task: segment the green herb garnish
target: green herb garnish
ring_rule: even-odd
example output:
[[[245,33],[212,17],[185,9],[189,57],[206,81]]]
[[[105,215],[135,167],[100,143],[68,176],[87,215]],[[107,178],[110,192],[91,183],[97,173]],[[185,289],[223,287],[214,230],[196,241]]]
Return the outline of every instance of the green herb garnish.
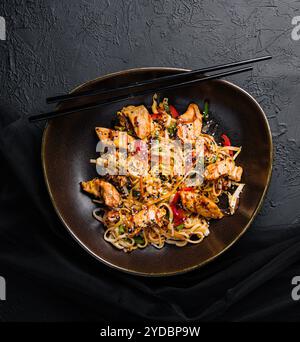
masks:
[[[141,194],[140,191],[139,191],[135,189],[132,190],[132,195],[137,198],[139,198]]]
[[[184,228],[184,224],[183,223],[179,225],[174,228],[179,231],[183,229]]]
[[[118,228],[119,234],[121,234],[125,233],[125,226],[124,225],[120,225]]]
[[[211,160],[210,163],[215,163],[217,161],[217,157],[218,156],[214,155]]]
[[[170,114],[170,110],[168,102],[168,98],[164,98],[163,103],[164,110],[169,114]]]
[[[140,235],[138,235],[134,237],[134,240],[136,244],[140,244],[141,245],[145,243],[144,238]]]
[[[175,137],[175,136],[177,132],[177,127],[176,123],[172,125],[167,128],[168,132],[170,136],[171,137]]]
[[[207,121],[209,116],[209,102],[207,101],[204,102],[203,118],[204,121]]]

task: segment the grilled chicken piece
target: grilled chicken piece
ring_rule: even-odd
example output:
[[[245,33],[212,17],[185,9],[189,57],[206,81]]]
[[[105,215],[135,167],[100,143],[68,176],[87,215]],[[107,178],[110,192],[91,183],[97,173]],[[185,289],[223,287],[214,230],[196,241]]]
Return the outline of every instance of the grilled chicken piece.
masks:
[[[239,182],[241,179],[242,174],[243,170],[242,167],[236,166],[234,161],[231,159],[227,159],[208,165],[204,173],[204,177],[208,180],[215,180],[222,176],[227,176],[232,180]]]
[[[197,213],[201,215],[206,218],[210,218],[219,219],[223,217],[223,214],[217,205],[212,201],[208,198],[206,196],[189,191],[181,191],[180,194],[182,204],[185,209],[193,213]]]
[[[117,207],[120,205],[121,199],[120,195],[114,186],[111,184],[98,178],[94,178],[93,180],[85,182],[81,182],[82,189],[86,192],[87,192],[98,198],[103,198],[105,205],[106,205],[110,207]]]
[[[135,177],[146,176],[149,168],[148,161],[148,157],[141,156],[141,157],[138,155],[132,155],[127,158],[127,171],[129,175]]]
[[[123,176],[119,175],[107,175],[105,178],[105,180],[109,181],[111,184],[115,186],[117,190],[120,194],[122,197],[122,195],[126,195],[127,197],[129,189],[131,189],[132,185],[130,177]]]
[[[127,117],[128,117],[132,125],[137,136],[141,139],[147,138],[151,133],[151,125],[152,119],[146,107],[142,105],[138,106],[131,106],[133,105],[125,107],[122,109],[122,114],[123,114]]]
[[[228,176],[229,178],[230,179],[236,182],[240,182],[241,181],[241,177],[243,172],[243,168],[239,166],[234,166],[232,170],[231,171]]]
[[[192,103],[188,107],[187,111],[183,114],[179,116],[178,121],[178,129],[177,134],[179,138],[183,141],[193,141],[197,139],[201,133],[202,127],[202,115],[197,105]]]
[[[95,128],[96,134],[97,134],[100,141],[110,141],[111,139],[111,132],[112,130],[108,128],[98,127]]]
[[[152,205],[147,208],[140,211],[134,216],[133,221],[136,228],[141,228],[141,229],[146,227],[149,225],[155,225],[162,226],[162,217],[166,214],[166,210],[162,208],[158,208],[154,205]]]
[[[178,120],[185,123],[192,122],[197,118],[202,122],[202,115],[199,108],[197,104],[191,103],[188,107],[185,113],[179,116]]]
[[[127,148],[127,144],[131,144],[136,140],[131,136],[129,135],[125,132],[118,131],[107,128],[100,127],[96,127],[95,129],[96,133],[97,134],[100,141],[107,143],[112,143],[118,148]]]

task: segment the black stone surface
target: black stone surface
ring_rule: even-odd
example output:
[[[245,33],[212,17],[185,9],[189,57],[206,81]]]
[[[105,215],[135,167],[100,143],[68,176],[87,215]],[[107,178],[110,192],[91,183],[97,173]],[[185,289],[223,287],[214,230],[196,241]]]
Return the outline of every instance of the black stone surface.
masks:
[[[256,66],[252,74],[230,77],[231,81],[241,86],[256,98],[267,114],[273,134],[275,149],[274,171],[269,191],[256,223],[264,226],[285,223],[296,224],[300,222],[299,202],[300,198],[300,127],[299,118],[300,98],[298,94],[300,78],[300,42],[292,40],[292,18],[300,13],[298,0],[286,2],[267,0],[241,1],[237,0],[217,1],[74,1],[71,6],[70,1],[14,1],[2,0],[0,4],[0,15],[5,17],[7,26],[7,41],[0,41],[0,99],[23,116],[47,110],[44,99],[51,94],[64,93],[83,82],[103,74],[130,68],[146,66],[171,66],[191,69],[268,54],[273,55],[273,60]]]

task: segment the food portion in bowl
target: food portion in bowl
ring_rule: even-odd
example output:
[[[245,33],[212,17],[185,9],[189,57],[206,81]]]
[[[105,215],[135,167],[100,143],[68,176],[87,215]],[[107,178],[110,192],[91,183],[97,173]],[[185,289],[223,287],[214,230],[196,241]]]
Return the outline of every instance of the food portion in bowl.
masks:
[[[101,156],[90,161],[96,165],[98,176],[91,180],[81,182],[81,189],[90,195],[99,206],[92,213],[106,228],[103,238],[121,251],[128,252],[151,245],[161,249],[166,243],[181,247],[189,244],[199,244],[209,233],[209,221],[221,219],[226,215],[233,215],[237,208],[240,194],[244,186],[241,180],[243,170],[241,166],[237,166],[235,161],[241,151],[241,147],[232,146],[228,137],[222,134],[222,143],[217,143],[214,136],[209,134],[208,103],[205,101],[203,113],[197,104],[191,103],[184,113],[179,113],[165,98],[160,102],[155,93],[150,112],[144,105],[123,107],[117,114],[117,123],[113,129],[101,127],[95,128],[99,141],[97,149]]]

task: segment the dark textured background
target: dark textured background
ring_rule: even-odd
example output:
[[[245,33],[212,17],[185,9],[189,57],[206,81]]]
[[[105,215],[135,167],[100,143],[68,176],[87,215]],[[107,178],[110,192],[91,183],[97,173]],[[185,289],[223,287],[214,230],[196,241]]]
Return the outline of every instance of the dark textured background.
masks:
[[[270,228],[277,238],[285,232],[276,232],[276,225],[281,229],[285,226],[296,227],[300,222],[299,204],[300,200],[300,126],[299,122],[300,42],[291,40],[291,19],[300,13],[300,1],[251,0],[245,1],[232,0],[190,1],[129,0],[125,1],[68,1],[0,0],[0,15],[5,17],[7,25],[7,41],[0,41],[0,102],[4,109],[0,113],[0,123],[5,127],[16,118],[46,110],[45,98],[50,95],[67,92],[78,84],[104,74],[125,69],[144,66],[168,66],[194,68],[269,54],[273,56],[272,60],[256,66],[252,73],[229,78],[235,83],[241,86],[256,98],[266,112],[272,130],[275,149],[274,169],[271,184],[262,209],[255,222],[256,231],[262,236],[267,236]],[[18,266],[10,266],[10,257],[17,248],[14,241],[20,235],[15,228],[16,224],[22,225],[12,208],[13,202],[21,214],[26,216],[24,206],[17,197],[5,198],[0,197],[7,205],[2,210],[12,210],[10,217],[15,217],[16,223],[0,222],[1,228],[10,230],[2,244],[3,261],[0,272],[21,274],[21,264],[27,272],[28,283],[22,275],[22,289],[16,283],[10,282],[10,291],[16,294],[12,305],[0,305],[0,319],[23,319],[44,320],[80,318],[80,313],[72,309],[74,298],[69,298],[67,292],[72,285],[59,283],[58,272],[73,271],[78,260],[84,260],[84,251],[76,250],[77,256],[71,253],[67,262],[49,264],[48,273],[36,269],[40,266],[43,270],[44,246],[52,252],[51,241],[63,252],[65,244],[56,242],[52,235],[46,231],[49,237],[38,240],[39,230],[34,230],[36,236],[31,236],[33,247],[28,248],[28,240],[24,241],[24,249],[18,250],[25,260],[18,258]],[[254,293],[258,306],[250,310],[252,299],[246,300],[243,305],[222,318],[238,320],[263,317],[277,319],[284,318],[294,320],[296,316],[292,314],[283,315],[284,309],[290,305],[290,281],[298,268],[292,268],[283,276],[278,274],[276,281],[280,286],[275,288],[265,279],[267,286]],[[52,299],[48,300],[41,287],[34,290],[35,302],[23,295],[33,285],[33,279],[38,285],[44,274],[43,290],[48,292],[47,278],[65,290],[56,297],[71,301],[57,312],[57,303],[51,307]],[[78,300],[83,299],[80,305],[86,312],[85,319],[98,317],[86,311],[85,303],[88,297],[92,301],[99,291],[92,287],[88,290],[77,285],[74,278],[72,287],[80,289]],[[171,310],[170,319],[191,314],[190,308],[185,307],[185,300],[178,296],[179,303],[173,304],[173,298],[167,299],[167,307]],[[23,174],[19,169],[19,176],[27,192],[36,197],[34,202],[41,213],[45,212],[39,202],[40,193],[36,193],[26,177],[30,170],[27,164]],[[121,278],[124,285],[135,286],[131,278],[123,278],[103,268],[103,274],[112,274],[111,286],[116,289]],[[215,270],[211,269],[190,276],[190,284],[199,277],[211,282]],[[153,306],[173,293],[157,289],[151,300]],[[236,245],[246,251],[248,244],[254,241],[255,230],[250,230],[245,239]],[[230,255],[236,257],[237,249],[220,259],[220,267],[226,266],[231,259],[225,259]],[[39,142],[30,136],[24,143],[29,151],[31,146],[38,146]],[[6,152],[12,147],[11,157],[5,156],[12,163],[17,146],[2,145]],[[264,246],[263,242],[257,242],[248,263],[255,265],[255,248]],[[150,318],[152,311],[150,303],[141,316]],[[155,289],[153,280],[142,288],[146,292]],[[226,268],[223,281],[234,281],[235,275],[231,277]],[[228,291],[224,304],[236,302]],[[85,276],[86,284],[96,284],[96,278]],[[39,148],[35,147],[23,160],[39,153]],[[113,305],[110,312],[105,312],[108,318],[118,314]],[[274,250],[274,257],[280,270],[284,270],[285,264],[276,259]],[[222,290],[207,299],[213,301],[221,296]],[[41,313],[40,304],[47,302],[47,312]],[[126,300],[119,294],[118,305],[125,305]],[[8,190],[9,183],[1,182],[1,189]],[[280,296],[281,300],[272,305],[274,295]],[[54,251],[48,255],[54,261],[57,255]],[[277,272],[271,270],[268,280]],[[212,308],[217,311],[221,301]],[[96,263],[91,269],[101,269]],[[37,125],[36,129],[42,131],[42,125]],[[295,256],[287,265],[296,261]],[[181,293],[185,296],[184,283]],[[281,248],[289,245],[286,241]],[[28,215],[36,215],[29,210]],[[104,311],[100,307],[98,315]],[[7,135],[13,127],[6,130]],[[109,287],[102,290],[110,292]],[[165,285],[172,286],[167,280]]]
[[[270,54],[274,60],[257,66],[251,75],[229,78],[251,93],[265,110],[272,129],[275,147],[275,162],[271,185],[263,207],[256,221],[259,225],[271,225],[285,223],[295,224],[300,222],[299,202],[300,198],[300,130],[299,117],[300,99],[298,95],[300,78],[300,42],[291,40],[292,18],[300,13],[300,1],[251,0],[247,1],[232,0],[222,1],[161,1],[157,0],[121,1],[71,1],[41,1],[1,0],[0,13],[7,20],[7,42],[0,41],[0,98],[22,115],[46,110],[45,96],[68,91],[78,84],[101,75],[119,70],[144,66],[168,66],[194,68]]]

